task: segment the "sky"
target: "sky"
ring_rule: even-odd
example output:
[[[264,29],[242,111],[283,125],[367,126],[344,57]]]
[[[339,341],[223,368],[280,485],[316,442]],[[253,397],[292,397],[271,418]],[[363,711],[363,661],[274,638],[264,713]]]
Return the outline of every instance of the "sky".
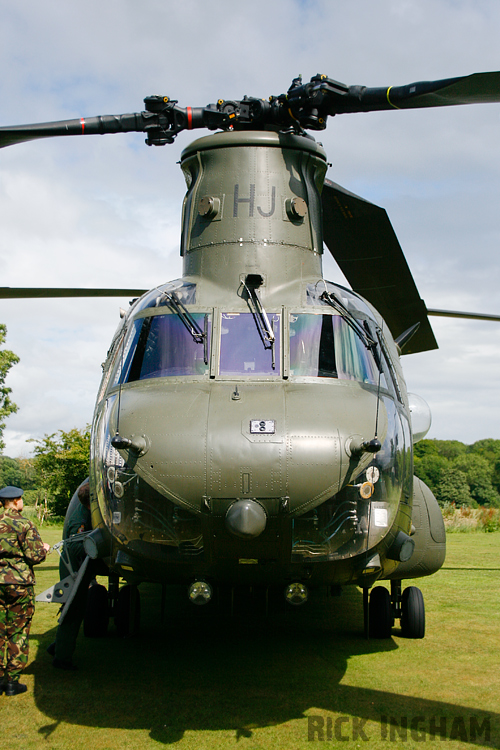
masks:
[[[251,3],[149,0],[88,0],[80,4],[48,0],[0,1],[0,126],[143,110],[143,97],[158,93],[178,100],[180,106],[203,106],[218,99],[242,99],[244,95],[264,97],[285,92],[295,76],[322,73],[349,85],[386,86],[499,70],[500,3],[496,0],[295,0],[255,0]],[[179,251],[180,215],[185,183],[177,162],[193,134],[181,133],[171,147],[147,148],[142,133],[43,140],[0,150],[0,286],[151,287],[182,275]],[[424,110],[343,115],[330,119],[326,132],[317,135],[332,162],[327,177],[387,210],[427,307],[500,314],[500,210],[500,103]],[[126,299],[0,301],[0,321],[8,326],[6,346],[21,357],[6,379],[20,411],[7,419],[5,455],[29,456],[34,444],[26,441],[90,423],[104,358]],[[500,439],[500,324],[431,318],[440,350],[402,357],[407,387],[427,400],[434,417],[429,437],[471,442],[488,437]],[[343,281],[333,260],[325,255],[325,277]]]

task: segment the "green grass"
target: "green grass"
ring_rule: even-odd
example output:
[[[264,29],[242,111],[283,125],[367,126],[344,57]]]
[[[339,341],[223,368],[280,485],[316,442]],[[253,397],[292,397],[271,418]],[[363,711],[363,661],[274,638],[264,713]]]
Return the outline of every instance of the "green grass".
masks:
[[[448,556],[444,568],[436,575],[416,582],[426,599],[427,629],[425,640],[404,640],[396,627],[389,641],[366,641],[362,634],[362,606],[360,590],[346,588],[341,598],[314,596],[304,608],[293,609],[281,603],[281,598],[271,598],[269,616],[264,618],[261,598],[237,601],[232,619],[226,606],[195,608],[187,603],[184,590],[174,589],[168,595],[166,625],[159,624],[159,587],[149,586],[142,589],[142,637],[121,640],[115,636],[112,627],[107,639],[89,640],[80,635],[76,657],[79,672],[65,674],[53,669],[44,648],[53,640],[57,616],[54,606],[38,604],[32,630],[30,662],[24,678],[30,692],[14,698],[0,697],[0,738],[9,750],[51,749],[56,750],[139,750],[171,745],[184,749],[224,748],[296,750],[337,745],[347,748],[389,748],[401,743],[405,748],[438,747],[454,750],[473,746],[463,739],[449,739],[452,723],[459,732],[463,719],[468,732],[470,715],[491,720],[491,742],[481,737],[475,744],[500,748],[500,675],[498,649],[500,638],[498,593],[500,534],[456,534],[448,537]],[[423,717],[424,733],[418,742],[408,730],[407,741],[381,739],[381,718],[384,714],[395,719]],[[325,735],[330,722],[339,729],[352,739],[340,742],[308,741],[308,717],[318,716],[324,723]],[[37,590],[43,590],[57,579],[57,557],[53,555],[38,569]],[[428,732],[431,717],[446,718],[448,738],[430,737]],[[60,530],[44,529],[42,537],[53,544],[60,536]],[[352,740],[354,721],[365,733]]]

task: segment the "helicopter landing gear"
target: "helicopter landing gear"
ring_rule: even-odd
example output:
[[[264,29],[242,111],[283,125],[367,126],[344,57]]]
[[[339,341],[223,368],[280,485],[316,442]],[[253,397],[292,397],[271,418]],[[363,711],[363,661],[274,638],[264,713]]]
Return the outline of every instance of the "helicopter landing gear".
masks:
[[[368,631],[370,637],[381,639],[386,639],[391,637],[391,632],[394,619],[392,610],[390,593],[387,589],[381,586],[374,587],[369,595],[368,618]]]
[[[114,609],[114,619],[118,635],[122,637],[133,636],[139,634],[140,622],[140,595],[137,585],[130,584],[124,586],[119,590]]]
[[[369,594],[368,589],[363,589],[364,632],[365,636],[379,639],[390,638],[395,619],[400,619],[402,636],[406,638],[419,639],[423,638],[425,634],[425,608],[422,592],[416,586],[410,586],[402,591],[401,580],[391,580],[391,592],[381,586],[375,586]]]
[[[394,616],[400,619],[402,636],[407,638],[418,639],[423,638],[425,634],[425,609],[423,596],[421,590],[414,586],[408,586],[402,593],[401,585],[401,581],[394,579],[391,583],[391,597],[393,606]]]
[[[105,587],[96,583],[91,585],[88,591],[84,619],[84,636],[92,638],[104,637],[107,633],[109,618],[108,593]]]
[[[422,593],[417,587],[411,586],[404,590],[401,602],[401,628],[403,636],[408,638],[419,639],[424,637],[425,633],[425,612],[424,601]]]

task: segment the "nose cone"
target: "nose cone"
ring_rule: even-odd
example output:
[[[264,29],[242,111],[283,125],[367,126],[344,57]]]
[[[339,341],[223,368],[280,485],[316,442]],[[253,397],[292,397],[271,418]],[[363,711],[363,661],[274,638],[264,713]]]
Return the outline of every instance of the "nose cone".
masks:
[[[239,537],[249,539],[258,537],[264,530],[266,526],[267,516],[262,506],[253,500],[247,499],[236,501],[227,511],[225,522],[228,531]]]

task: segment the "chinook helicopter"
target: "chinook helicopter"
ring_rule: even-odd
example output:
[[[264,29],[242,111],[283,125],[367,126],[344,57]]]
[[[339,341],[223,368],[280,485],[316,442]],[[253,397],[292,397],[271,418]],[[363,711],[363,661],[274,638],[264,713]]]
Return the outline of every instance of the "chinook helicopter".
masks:
[[[187,185],[182,211],[183,277],[150,290],[2,289],[2,297],[134,295],[122,318],[107,355],[93,417],[90,468],[92,531],[82,540],[89,558],[102,559],[109,569],[108,600],[115,615],[133,620],[139,583],[184,584],[194,605],[210,602],[217,587],[281,587],[290,605],[304,604],[312,590],[325,586],[337,594],[345,584],[362,588],[365,634],[388,639],[395,619],[400,619],[403,636],[421,639],[426,631],[422,591],[401,582],[435,573],[445,560],[445,533],[441,512],[432,491],[413,474],[412,445],[430,429],[430,411],[423,399],[407,393],[399,355],[438,347],[427,316],[442,315],[499,320],[497,316],[426,309],[385,211],[326,179],[327,153],[306,131],[323,131],[328,118],[338,114],[500,101],[500,72],[385,88],[347,86],[322,75],[294,80],[287,93],[264,100],[247,97],[192,109],[161,95],[145,98],[145,112],[0,128],[0,147],[52,136],[145,132],[147,145],[170,145],[181,131],[203,128],[219,132],[195,140],[182,151],[181,165]],[[328,248],[353,289],[324,280],[322,272],[323,242]],[[44,599],[69,603],[71,598],[58,583]],[[390,589],[373,584],[390,580]]]

